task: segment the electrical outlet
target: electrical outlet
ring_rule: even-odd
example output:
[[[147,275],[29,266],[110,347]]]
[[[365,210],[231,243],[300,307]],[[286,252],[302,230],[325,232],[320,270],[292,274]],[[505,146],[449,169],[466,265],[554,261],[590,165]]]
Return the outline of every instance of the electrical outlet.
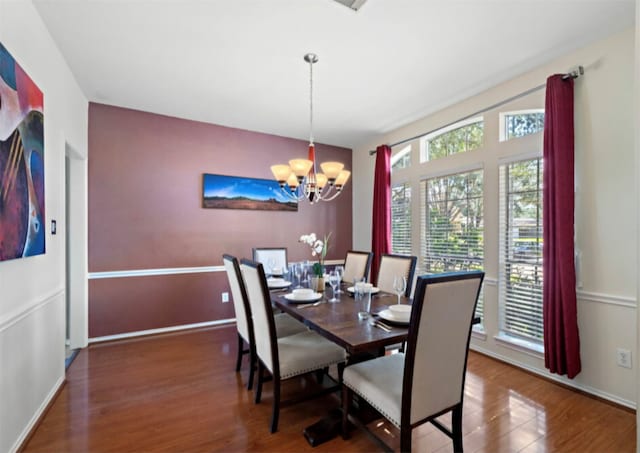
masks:
[[[228,303],[229,301],[229,293],[227,292],[223,292],[222,295],[222,303]]]
[[[626,349],[618,348],[616,351],[616,355],[617,365],[621,367],[628,368],[632,368],[631,351]]]

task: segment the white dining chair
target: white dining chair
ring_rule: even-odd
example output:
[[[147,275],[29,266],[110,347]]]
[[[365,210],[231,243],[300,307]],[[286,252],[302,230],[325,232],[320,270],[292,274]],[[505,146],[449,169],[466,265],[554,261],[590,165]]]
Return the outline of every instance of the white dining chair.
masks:
[[[343,374],[343,437],[348,438],[348,421],[352,420],[358,427],[366,429],[365,425],[349,413],[353,393],[357,394],[400,430],[400,452],[410,452],[412,445],[412,429],[428,421],[452,439],[454,452],[462,452],[462,417],[465,377],[471,331],[475,308],[484,276],[482,271],[428,275],[418,278],[409,327],[406,352],[383,356],[346,367]],[[451,429],[444,426],[436,418],[448,412],[452,413]],[[384,448],[389,449],[382,440],[374,436]]]
[[[343,282],[352,283],[355,278],[360,278],[365,277],[368,281],[370,267],[373,254],[374,253],[361,251],[349,250],[346,255],[344,263],[344,270],[342,278]]]
[[[282,273],[286,272],[288,267],[287,251],[287,247],[257,247],[252,249],[253,261],[263,264],[266,274],[274,274],[274,269],[280,269]]]
[[[403,276],[406,280],[406,286],[404,294],[407,298],[411,294],[417,260],[417,256],[412,256],[393,254],[383,254],[381,256],[378,274],[375,286],[382,291],[390,293],[395,293],[394,284],[394,280],[396,276]]]
[[[236,366],[236,372],[240,371],[243,354],[249,354],[249,376],[247,388],[252,390],[256,359],[255,352],[255,342],[251,311],[248,300],[244,283],[237,258],[226,253],[223,257],[223,261],[226,271],[231,293],[236,319],[236,325],[238,338]],[[302,332],[308,330],[306,326],[285,313],[280,313],[274,316],[274,320],[276,328],[276,336],[282,337]],[[247,346],[245,349],[245,342]]]
[[[260,403],[265,371],[269,372],[273,379],[273,402],[270,429],[271,433],[277,432],[281,400],[281,381],[317,371],[324,371],[333,365],[338,365],[339,380],[341,380],[343,367],[346,360],[346,353],[344,349],[310,330],[285,337],[277,338],[273,312],[265,275],[262,264],[243,259],[240,267],[246,286],[247,294],[252,313],[258,366],[258,381],[255,396],[255,402]],[[334,387],[307,395],[309,398],[323,395],[338,389]]]

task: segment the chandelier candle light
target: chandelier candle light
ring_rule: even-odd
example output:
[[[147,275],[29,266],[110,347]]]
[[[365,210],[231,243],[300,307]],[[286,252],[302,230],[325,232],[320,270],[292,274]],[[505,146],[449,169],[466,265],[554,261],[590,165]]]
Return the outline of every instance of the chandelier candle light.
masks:
[[[350,171],[344,169],[344,164],[337,162],[324,162],[320,164],[322,172],[316,172],[315,150],[313,134],[313,64],[318,61],[317,55],[310,53],[304,56],[304,60],[309,63],[310,71],[310,135],[308,159],[299,158],[290,160],[288,165],[280,164],[271,166],[271,170],[281,189],[291,200],[299,200],[306,199],[312,204],[322,201],[331,201],[339,195],[350,176]]]

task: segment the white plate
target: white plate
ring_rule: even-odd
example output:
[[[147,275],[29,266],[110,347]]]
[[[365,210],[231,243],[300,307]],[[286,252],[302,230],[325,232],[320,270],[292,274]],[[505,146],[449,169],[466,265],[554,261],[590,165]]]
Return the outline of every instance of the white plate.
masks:
[[[372,287],[371,289],[371,293],[374,294],[378,293],[380,290],[380,289],[376,287]],[[355,290],[353,286],[351,286],[347,288],[347,291],[354,294]]]
[[[268,287],[271,289],[285,288],[290,286],[292,283],[281,278],[269,278],[268,280],[267,278]]]
[[[286,299],[290,302],[295,303],[303,303],[314,302],[319,300],[324,296],[320,293],[313,293],[307,296],[296,296],[295,297],[293,293],[289,293],[284,295],[285,299]]]
[[[405,325],[408,325],[410,321],[410,317],[409,317],[405,320],[400,319],[394,315],[394,313],[387,309],[385,309],[378,313],[378,314],[382,319],[393,323]]]

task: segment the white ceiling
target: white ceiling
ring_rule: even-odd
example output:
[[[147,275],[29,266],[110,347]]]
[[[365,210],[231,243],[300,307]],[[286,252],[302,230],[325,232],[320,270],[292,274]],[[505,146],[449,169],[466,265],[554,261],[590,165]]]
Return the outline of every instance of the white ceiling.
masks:
[[[314,134],[317,142],[355,147],[400,126],[531,69],[555,57],[633,25],[635,0],[446,0],[370,0],[357,12],[330,0],[32,0],[86,95],[90,101],[301,139],[309,137],[309,69],[302,56],[310,51],[319,55],[319,61],[314,67]]]

